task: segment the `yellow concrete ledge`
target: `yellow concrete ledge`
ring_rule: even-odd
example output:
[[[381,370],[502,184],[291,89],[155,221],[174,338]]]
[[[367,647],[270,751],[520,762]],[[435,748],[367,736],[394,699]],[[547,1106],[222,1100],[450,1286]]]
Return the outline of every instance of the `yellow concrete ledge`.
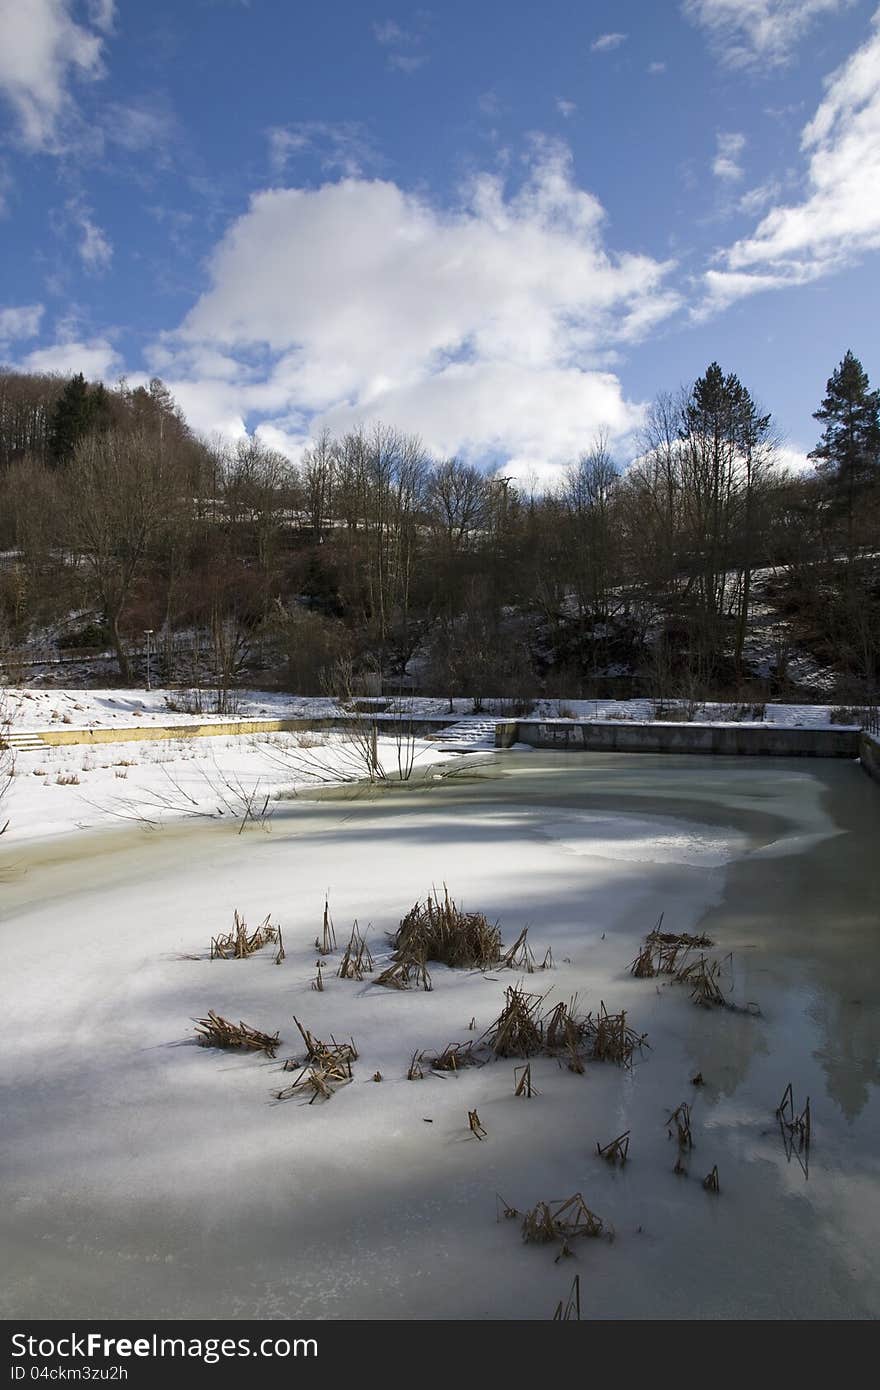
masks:
[[[192,739],[201,737],[235,735],[253,735],[261,733],[284,732],[332,726],[334,720],[305,719],[262,719],[196,724],[166,725],[146,724],[142,726],[104,727],[92,729],[81,729],[62,727],[50,727],[36,731],[47,745],[54,746],[176,739]]]
[[[201,724],[182,724],[105,727],[86,729],[55,725],[28,732],[39,736],[47,746],[92,745],[141,740],[195,739],[200,737],[254,735],[265,733],[342,729],[351,726],[352,716],[325,716],[238,720]],[[456,717],[415,717],[411,724],[412,731],[417,734],[440,731],[457,721]],[[384,727],[394,731],[399,721],[392,716],[378,715],[375,720],[381,733]]]

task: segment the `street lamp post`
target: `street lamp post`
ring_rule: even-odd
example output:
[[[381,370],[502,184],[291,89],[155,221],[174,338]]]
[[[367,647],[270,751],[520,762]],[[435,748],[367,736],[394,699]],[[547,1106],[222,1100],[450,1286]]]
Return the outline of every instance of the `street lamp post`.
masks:
[[[150,639],[153,634],[154,629],[146,629],[144,633],[146,640],[146,688],[149,692],[151,688],[150,655],[151,657]]]

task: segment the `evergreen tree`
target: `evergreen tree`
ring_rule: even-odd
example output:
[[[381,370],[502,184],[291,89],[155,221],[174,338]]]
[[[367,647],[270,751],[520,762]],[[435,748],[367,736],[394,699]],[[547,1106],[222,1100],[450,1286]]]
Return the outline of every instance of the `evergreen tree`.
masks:
[[[852,559],[854,547],[855,517],[859,495],[866,485],[880,478],[880,391],[871,391],[867,374],[858,358],[849,349],[826,384],[826,396],[813,417],[826,425],[819,444],[810,454],[831,485],[837,505],[846,518],[847,556]]]
[[[109,396],[102,383],[90,388],[82,373],[77,373],[65,386],[54,408],[49,431],[49,446],[51,458],[57,466],[70,462],[79,441],[91,431],[107,429],[111,418],[111,408]]]

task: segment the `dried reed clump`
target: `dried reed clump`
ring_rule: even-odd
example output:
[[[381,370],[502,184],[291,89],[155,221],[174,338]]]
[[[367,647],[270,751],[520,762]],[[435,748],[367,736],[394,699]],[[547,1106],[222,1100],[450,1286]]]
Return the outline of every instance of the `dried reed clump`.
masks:
[[[676,975],[693,949],[710,947],[713,943],[707,936],[664,932],[660,930],[663,919],[662,912],[657,926],[647,935],[638,955],[630,966],[631,973],[637,978],[652,978],[658,975]]]
[[[522,1230],[523,1240],[528,1243],[546,1243],[561,1240],[565,1243],[578,1236],[613,1239],[613,1230],[595,1213],[588,1208],[581,1193],[577,1192],[564,1201],[552,1202],[541,1201],[523,1217]]]
[[[271,925],[270,914],[253,932],[249,932],[246,923],[235,909],[233,927],[230,932],[212,937],[210,949],[210,959],[242,959],[250,957],[267,944],[277,944],[275,960],[278,965],[284,960],[285,954],[280,926]]]
[[[284,1071],[298,1071],[295,1081],[276,1093],[276,1099],[283,1100],[303,1092],[311,1092],[309,1104],[320,1098],[329,1099],[337,1088],[351,1081],[353,1076],[352,1063],[358,1058],[358,1051],[352,1038],[346,1043],[339,1043],[331,1036],[329,1044],[317,1039],[298,1020],[293,1018],[306,1046],[306,1062],[289,1059],[284,1063]]]
[[[199,1045],[223,1048],[242,1048],[264,1052],[269,1058],[274,1058],[280,1041],[278,1033],[270,1035],[241,1022],[235,1024],[217,1014],[214,1010],[210,1010],[207,1017],[196,1021],[196,1029]]]
[[[402,920],[397,931],[391,938],[393,949],[392,962],[376,979],[375,983],[386,987],[404,989],[414,985],[430,991],[431,985],[427,962],[438,962],[451,968],[484,970],[492,967],[509,968],[529,973],[552,966],[552,954],[547,952],[541,966],[537,967],[534,955],[528,943],[528,928],[524,928],[512,946],[504,951],[499,924],[490,924],[483,913],[468,913],[459,908],[444,885],[442,900],[435,890],[423,903],[417,902]]]
[[[689,985],[692,1001],[706,1008],[714,1007],[727,1007],[729,1003],[721,987],[721,964],[717,961],[708,961],[705,956],[680,967],[674,977],[676,982]]]
[[[647,1034],[639,1034],[626,1023],[626,1011],[610,1015],[602,1001],[596,1016],[589,1014],[582,1024],[584,1036],[589,1046],[591,1058],[600,1061],[611,1061],[627,1067],[632,1067],[635,1052],[647,1046]]]
[[[375,983],[380,986],[402,990],[415,986],[427,991],[432,990],[431,977],[426,966],[424,959],[397,959],[380,974],[376,978]]]
[[[455,1072],[467,1067],[481,1065],[474,1053],[475,1042],[471,1041],[467,1043],[449,1043],[440,1053],[430,1054],[423,1052],[419,1054],[420,1061],[425,1061],[432,1071]]]
[[[714,1193],[720,1193],[719,1175],[717,1165],[714,1165],[711,1171],[703,1180],[703,1188]]]
[[[544,1052],[544,1032],[539,1012],[545,996],[527,993],[519,985],[509,987],[505,993],[505,1005],[500,1015],[483,1036],[482,1041],[486,1041],[495,1057],[527,1057]]]
[[[540,1009],[547,995],[529,994],[519,985],[507,988],[504,1009],[481,1039],[496,1057],[554,1056],[565,1061],[570,1070],[582,1074],[585,1060],[612,1061],[632,1067],[635,1051],[648,1046],[646,1037],[627,1025],[625,1012],[610,1015],[602,1001],[597,1015],[578,1016],[576,995],[568,1003],[560,1002],[543,1017]]]
[[[347,945],[337,973],[339,977],[348,979],[363,980],[365,974],[372,972],[374,967],[373,959],[364,936],[360,932],[357,920],[355,920],[350,939]]]
[[[483,913],[466,913],[458,907],[445,887],[443,900],[429,895],[424,904],[417,902],[403,919],[393,939],[397,960],[435,961],[456,968],[485,968],[502,963],[502,948],[500,927],[489,923]],[[523,940],[522,935],[513,950],[519,948]]]

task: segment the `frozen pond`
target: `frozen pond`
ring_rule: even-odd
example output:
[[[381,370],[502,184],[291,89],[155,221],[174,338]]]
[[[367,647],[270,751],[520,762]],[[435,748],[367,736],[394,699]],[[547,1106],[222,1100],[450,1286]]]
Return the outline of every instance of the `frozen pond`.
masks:
[[[880,793],[852,763],[512,752],[492,759],[475,775],[373,794],[345,792],[280,805],[268,832],[193,822],[152,834],[128,829],[4,852],[2,867],[4,1014],[0,1316],[11,1317],[195,1317],[548,1318],[579,1272],[584,1317],[875,1317],[880,1311]],[[652,1045],[630,1071],[592,1062],[581,1077],[544,1058],[531,1064],[538,1096],[515,1098],[512,1060],[452,1075],[405,1079],[411,1053],[477,1037],[495,1020],[514,974],[433,971],[432,992],[399,992],[337,977],[329,956],[323,993],[311,989],[325,889],[342,944],[356,917],[379,957],[407,908],[444,880],[456,900],[499,921],[508,945],[527,924],[538,961],[551,946],[555,968],[525,977],[552,1004],[578,993],[581,1009],[623,1009]],[[632,978],[627,967],[662,910],[665,930],[707,932],[719,959],[733,953],[733,999],[760,1012],[699,1009],[681,985]],[[275,1102],[282,1058],[301,1054],[293,1014],[320,1037],[354,1038],[360,1051],[353,1082],[325,1103]],[[553,1263],[559,1247],[524,1245],[516,1221],[496,1220],[496,1193],[520,1210],[577,1192],[616,1230],[615,1241],[576,1240],[573,1259]],[[195,1047],[192,1020],[210,1010],[282,1035],[278,1059]],[[254,926],[269,913],[282,926],[287,959],[276,967],[270,950],[247,961],[209,961],[210,937],[230,927],[234,907]],[[813,1127],[808,1169],[786,1152],[773,1113],[789,1080],[800,1103],[810,1096]],[[664,1121],[681,1100],[692,1104],[695,1148],[681,1177]],[[596,1158],[596,1145],[631,1130],[630,1162],[620,1171]],[[466,1113],[476,1107],[488,1137],[472,1138]],[[721,1194],[704,1192],[701,1179],[717,1163]]]

